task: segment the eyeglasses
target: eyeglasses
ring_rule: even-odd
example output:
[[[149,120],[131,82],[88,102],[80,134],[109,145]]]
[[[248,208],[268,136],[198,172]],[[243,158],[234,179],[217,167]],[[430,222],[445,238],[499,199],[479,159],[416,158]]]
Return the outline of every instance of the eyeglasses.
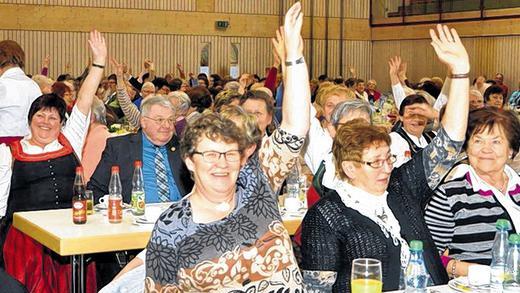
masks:
[[[194,151],[193,154],[198,154],[202,156],[204,161],[208,163],[214,163],[220,160],[221,156],[223,155],[226,161],[229,162],[236,162],[240,160],[241,156],[241,151],[237,150],[231,150],[226,152],[208,151],[202,152]]]
[[[149,119],[153,121],[158,125],[164,125],[165,122],[170,126],[174,125],[175,119],[173,118],[157,118],[157,119],[146,116],[142,116],[145,118]]]
[[[362,163],[367,165],[375,169],[382,168],[385,162],[391,165],[396,162],[397,158],[395,155],[391,154],[385,159],[381,160],[377,160],[369,162],[369,161],[356,160],[356,162]]]

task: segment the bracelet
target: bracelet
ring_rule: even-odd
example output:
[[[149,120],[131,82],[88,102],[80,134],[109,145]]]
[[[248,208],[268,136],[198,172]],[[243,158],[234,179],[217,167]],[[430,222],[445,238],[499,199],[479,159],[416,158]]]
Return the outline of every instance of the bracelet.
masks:
[[[95,67],[103,69],[106,67],[104,65],[100,65],[95,63],[92,63],[92,67]]]
[[[454,260],[451,266],[451,276],[452,278],[456,278],[456,269],[457,263],[460,261],[456,259],[452,259]]]
[[[464,73],[466,74],[453,74],[449,75],[449,78],[454,79],[458,79],[469,78],[469,73]]]
[[[296,65],[305,63],[305,60],[303,56],[299,58],[294,61],[285,61],[285,65],[288,66]]]

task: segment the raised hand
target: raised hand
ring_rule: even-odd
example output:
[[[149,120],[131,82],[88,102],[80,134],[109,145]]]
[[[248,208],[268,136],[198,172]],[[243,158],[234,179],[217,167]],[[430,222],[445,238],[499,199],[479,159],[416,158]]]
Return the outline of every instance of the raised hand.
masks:
[[[90,34],[88,42],[92,53],[93,63],[104,66],[106,62],[107,54],[107,48],[105,40],[101,33],[96,30],[92,30]]]
[[[118,63],[116,59],[112,57],[110,60],[110,62],[114,68],[115,69],[115,73],[118,77],[122,77],[124,73],[125,73],[124,68],[125,65],[122,63]]]
[[[273,54],[275,58],[275,62],[276,62],[276,58],[278,58],[280,64],[284,65],[285,61],[286,52],[285,51],[284,30],[284,27],[280,27],[276,32],[276,38],[272,38],[271,40],[273,45]]]
[[[440,61],[447,65],[452,73],[453,74],[465,74],[469,73],[470,67],[468,54],[455,29],[449,29],[447,26],[438,24],[437,27],[437,33],[432,29],[430,29],[430,34],[432,41],[431,43]]]
[[[392,57],[388,62],[389,68],[389,74],[394,76],[398,76],[400,65],[401,67],[401,58],[398,56],[394,56],[396,57]]]
[[[403,61],[401,61],[401,63],[398,69],[398,76],[400,80],[400,81],[404,83],[407,78],[406,76],[407,70],[407,63]]]
[[[301,10],[301,2],[296,2],[287,12],[285,16],[284,27],[283,25],[284,32],[284,36],[286,55],[287,60],[293,61],[303,55],[303,41],[301,37],[301,30],[303,22],[303,14]]]
[[[42,64],[42,68],[49,68],[50,62],[50,55],[45,55],[47,56],[43,59]]]

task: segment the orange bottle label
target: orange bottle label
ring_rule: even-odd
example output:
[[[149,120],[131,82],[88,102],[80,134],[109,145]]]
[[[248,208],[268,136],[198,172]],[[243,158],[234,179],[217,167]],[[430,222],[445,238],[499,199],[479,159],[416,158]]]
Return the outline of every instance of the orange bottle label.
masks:
[[[74,200],[72,210],[73,208],[73,222],[76,223],[85,223],[87,219],[87,209],[86,200]]]
[[[108,216],[109,222],[114,223],[118,223],[122,221],[122,200],[121,198],[115,199],[109,198],[108,207]]]

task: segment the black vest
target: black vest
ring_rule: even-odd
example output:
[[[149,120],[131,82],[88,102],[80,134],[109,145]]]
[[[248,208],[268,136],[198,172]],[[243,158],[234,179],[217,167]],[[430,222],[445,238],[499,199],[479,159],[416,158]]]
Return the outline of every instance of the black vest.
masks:
[[[11,185],[6,215],[7,220],[11,221],[14,212],[39,210],[69,208],[72,206],[73,189],[73,184],[75,176],[75,169],[79,162],[73,152],[62,157],[36,162],[30,162],[14,161]]]
[[[403,127],[399,127],[399,128],[394,131],[401,136],[408,143],[410,151],[412,157],[423,148],[417,146],[404,130]],[[431,132],[433,131],[429,131],[427,132],[423,132],[422,134],[423,136],[427,142],[429,144],[434,137],[435,139],[435,133]]]

